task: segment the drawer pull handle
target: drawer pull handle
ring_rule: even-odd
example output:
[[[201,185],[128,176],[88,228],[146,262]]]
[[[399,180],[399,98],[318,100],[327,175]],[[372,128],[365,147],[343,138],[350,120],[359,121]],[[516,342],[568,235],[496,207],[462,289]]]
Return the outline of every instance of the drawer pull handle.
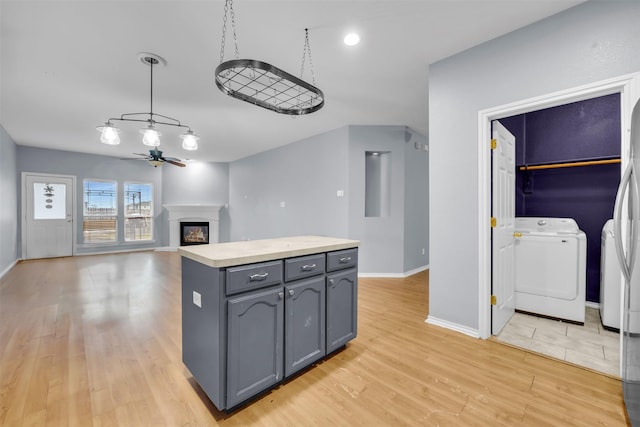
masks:
[[[250,281],[262,281],[266,280],[267,276],[268,276],[268,272],[264,272],[266,273],[258,274],[254,274],[249,276]]]
[[[349,263],[347,262],[351,261],[351,257],[342,257],[344,258],[340,258],[339,261],[341,263]]]
[[[316,264],[312,264],[308,265],[303,265],[301,268],[302,271],[311,271],[315,269],[316,268]]]

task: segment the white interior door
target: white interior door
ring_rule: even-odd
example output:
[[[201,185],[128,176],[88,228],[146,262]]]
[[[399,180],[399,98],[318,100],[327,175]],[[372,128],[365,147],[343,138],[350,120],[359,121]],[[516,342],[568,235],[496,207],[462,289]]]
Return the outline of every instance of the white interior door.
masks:
[[[514,256],[515,206],[515,137],[502,125],[495,120],[492,124],[492,136],[496,143],[493,153],[492,182],[492,216],[495,220],[495,225],[492,229],[492,297],[492,334],[497,335],[513,315],[515,311],[515,260]]]
[[[73,233],[74,211],[73,207],[74,193],[74,177],[40,175],[36,174],[23,174],[23,181],[23,255],[25,259],[73,256]]]

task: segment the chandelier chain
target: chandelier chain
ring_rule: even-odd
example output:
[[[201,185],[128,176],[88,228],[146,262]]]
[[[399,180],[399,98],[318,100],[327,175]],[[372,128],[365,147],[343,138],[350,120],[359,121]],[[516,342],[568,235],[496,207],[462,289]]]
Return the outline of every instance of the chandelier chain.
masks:
[[[315,82],[315,77],[312,59],[308,30],[309,29],[305,28],[305,39],[301,64],[300,78],[303,79],[304,70],[305,66],[305,61],[308,54],[309,61],[310,71],[312,78],[312,83],[315,87],[316,83]]]
[[[231,17],[231,23],[232,29],[235,48],[235,59],[239,59],[239,54],[235,21],[235,13],[233,7],[233,0],[226,0],[224,8],[224,12],[222,34],[221,42],[220,61],[221,64],[224,60],[224,55],[226,38],[228,15],[232,16]]]

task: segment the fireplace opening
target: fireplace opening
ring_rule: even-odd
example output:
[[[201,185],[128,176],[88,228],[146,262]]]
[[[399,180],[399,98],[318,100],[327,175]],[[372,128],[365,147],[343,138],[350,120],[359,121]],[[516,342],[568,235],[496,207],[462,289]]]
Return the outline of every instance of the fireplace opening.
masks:
[[[209,222],[180,222],[180,246],[205,244],[209,243]]]

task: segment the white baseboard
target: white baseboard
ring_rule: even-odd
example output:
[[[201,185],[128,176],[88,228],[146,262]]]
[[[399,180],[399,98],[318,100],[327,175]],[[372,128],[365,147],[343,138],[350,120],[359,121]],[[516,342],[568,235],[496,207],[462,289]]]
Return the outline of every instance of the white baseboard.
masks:
[[[176,252],[177,250],[178,249],[173,247],[167,246],[163,247],[159,247],[154,249],[155,251],[164,252]]]
[[[368,278],[366,277],[377,278],[405,278],[418,273],[429,269],[429,265],[427,265],[402,273],[363,273],[359,272],[357,277]]]
[[[426,323],[452,330],[475,338],[480,338],[479,331],[476,329],[470,328],[466,326],[458,324],[441,319],[436,318],[432,316],[428,316],[424,323]]]
[[[72,256],[83,256],[104,255],[113,254],[126,253],[135,252],[152,251],[157,249],[153,247],[149,247],[147,248],[133,248],[118,250],[100,251],[94,252],[90,252],[76,253]]]
[[[587,301],[585,302],[585,306],[591,308],[600,309],[600,304],[595,302]]]
[[[0,273],[0,279],[4,277],[4,275],[8,273],[21,259],[16,259],[15,261],[6,268]]]

